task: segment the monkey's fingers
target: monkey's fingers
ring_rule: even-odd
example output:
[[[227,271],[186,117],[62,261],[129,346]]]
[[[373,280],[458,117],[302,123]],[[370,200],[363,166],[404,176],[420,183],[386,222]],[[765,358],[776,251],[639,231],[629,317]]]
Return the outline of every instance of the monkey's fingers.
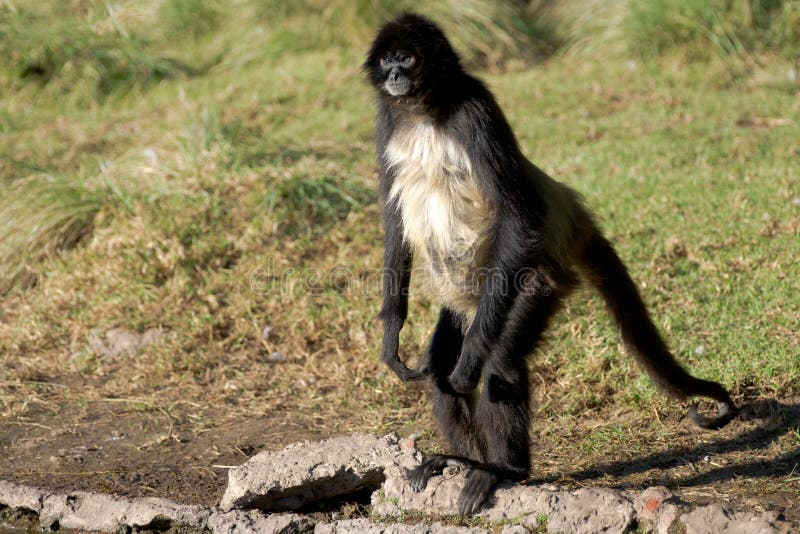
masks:
[[[417,381],[422,380],[432,375],[432,371],[426,366],[415,369],[409,369],[406,377],[406,381]]]
[[[386,360],[387,364],[394,373],[404,382],[421,380],[431,375],[432,373],[430,369],[426,366],[419,369],[410,369],[397,357]]]
[[[738,411],[733,403],[717,401],[717,415],[714,417],[709,417],[699,413],[697,403],[691,403],[688,415],[694,424],[702,428],[712,430],[720,429],[726,425],[737,415]]]

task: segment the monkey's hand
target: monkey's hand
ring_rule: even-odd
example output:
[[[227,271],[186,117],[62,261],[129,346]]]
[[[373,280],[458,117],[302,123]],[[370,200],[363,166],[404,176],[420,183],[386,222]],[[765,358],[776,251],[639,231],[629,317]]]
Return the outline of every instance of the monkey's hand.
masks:
[[[478,384],[481,375],[482,367],[482,360],[474,353],[469,351],[466,343],[454,369],[447,379],[454,391],[460,394],[468,394],[475,390]]]
[[[397,376],[404,382],[415,381],[421,380],[432,374],[430,369],[427,365],[423,365],[420,369],[409,369],[400,359],[397,353],[388,356],[384,354],[381,358]]]

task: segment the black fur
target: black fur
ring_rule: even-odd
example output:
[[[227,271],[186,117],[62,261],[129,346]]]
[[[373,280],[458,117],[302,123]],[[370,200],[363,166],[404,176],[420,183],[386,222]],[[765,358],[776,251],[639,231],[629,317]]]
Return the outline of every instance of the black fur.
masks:
[[[710,429],[725,425],[737,412],[728,392],[719,384],[692,377],[675,361],[650,318],[643,302],[622,261],[602,234],[577,194],[552,179],[522,156],[515,136],[489,89],[480,81],[463,70],[458,57],[439,28],[428,19],[408,13],[385,25],[376,37],[363,66],[378,94],[377,145],[385,228],[385,281],[381,317],[385,327],[382,358],[403,381],[430,377],[432,403],[437,420],[449,442],[453,455],[433,455],[409,475],[414,489],[421,490],[431,476],[450,463],[465,466],[470,470],[458,504],[461,513],[473,513],[482,506],[495,484],[503,478],[526,479],[530,470],[529,426],[529,390],[526,356],[535,350],[552,316],[577,283],[576,269],[601,293],[621,330],[626,347],[661,389],[678,400],[697,395],[718,400],[719,414],[711,419],[699,415],[693,405],[689,415],[699,425]],[[395,175],[385,158],[385,149],[400,125],[422,117],[465,148],[485,198],[495,209],[490,228],[489,275],[483,283],[475,315],[470,324],[455,311],[443,306],[423,366],[410,370],[398,357],[399,333],[406,318],[412,252],[403,239],[403,221],[398,207],[389,194]],[[555,212],[555,194],[568,199],[568,227],[555,246],[547,233],[548,222],[561,214]],[[476,402],[471,397],[482,376],[483,385]]]

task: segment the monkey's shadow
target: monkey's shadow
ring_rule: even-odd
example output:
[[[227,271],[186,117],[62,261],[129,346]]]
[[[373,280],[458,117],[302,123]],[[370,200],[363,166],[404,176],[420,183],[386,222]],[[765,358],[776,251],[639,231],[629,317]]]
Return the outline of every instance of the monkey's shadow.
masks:
[[[659,474],[654,473],[647,481],[648,485],[674,486],[677,482],[682,487],[703,485],[740,477],[765,477],[789,475],[794,470],[800,473],[800,445],[780,456],[722,467],[698,474],[688,479],[677,479],[669,474],[668,469],[689,463],[702,462],[705,457],[735,452],[748,452],[755,456],[755,451],[766,449],[781,437],[800,426],[800,403],[786,404],[772,400],[759,400],[742,405],[737,421],[764,421],[760,425],[733,437],[707,442],[691,447],[682,447],[653,453],[639,459],[618,461],[597,465],[590,468],[558,475],[529,480],[528,484],[553,483],[565,476],[578,481],[595,479],[605,475],[622,477],[659,469],[664,470]],[[616,484],[619,488],[642,485],[634,482]]]

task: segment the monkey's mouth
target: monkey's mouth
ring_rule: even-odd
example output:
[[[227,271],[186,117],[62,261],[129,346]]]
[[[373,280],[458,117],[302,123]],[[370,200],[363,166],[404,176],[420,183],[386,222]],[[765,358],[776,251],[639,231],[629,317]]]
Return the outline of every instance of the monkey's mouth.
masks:
[[[409,79],[405,78],[401,78],[396,80],[387,80],[384,84],[384,88],[389,95],[394,96],[403,96],[409,93],[412,89],[413,85]]]

